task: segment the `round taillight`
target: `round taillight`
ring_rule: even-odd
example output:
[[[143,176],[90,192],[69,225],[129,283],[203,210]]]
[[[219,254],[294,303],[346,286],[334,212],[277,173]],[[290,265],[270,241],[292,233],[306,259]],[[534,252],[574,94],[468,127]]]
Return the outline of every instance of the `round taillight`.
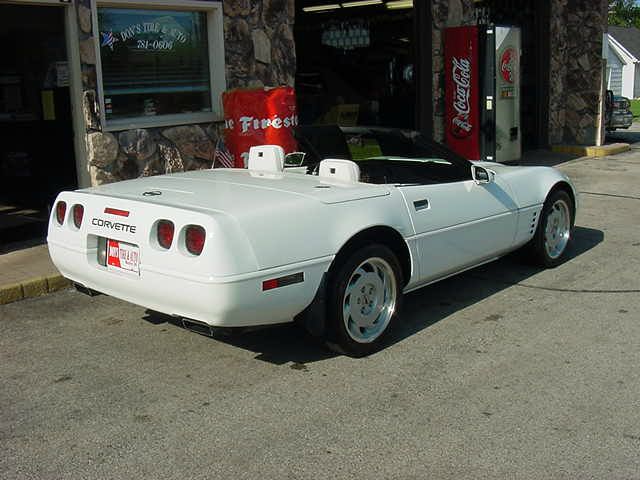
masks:
[[[73,208],[73,219],[75,227],[79,229],[81,226],[83,218],[84,210],[83,206],[79,204],[75,204]]]
[[[61,225],[63,224],[66,212],[66,202],[63,201],[59,201],[56,206],[56,218],[59,224]]]
[[[187,227],[185,237],[185,241],[188,252],[194,255],[200,255],[203,249],[205,241],[206,235],[204,228],[200,226],[195,225],[191,225]]]
[[[172,243],[174,234],[174,225],[172,221],[166,220],[159,220],[157,227],[157,234],[158,244],[165,249],[169,249]]]

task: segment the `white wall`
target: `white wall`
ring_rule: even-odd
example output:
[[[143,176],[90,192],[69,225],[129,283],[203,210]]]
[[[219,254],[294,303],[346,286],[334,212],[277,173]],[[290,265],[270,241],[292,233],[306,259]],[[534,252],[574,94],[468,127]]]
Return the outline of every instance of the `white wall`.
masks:
[[[640,75],[640,64],[636,58],[611,36],[607,35],[607,42],[606,55],[608,75],[607,76],[607,88],[613,91],[614,95],[621,95],[628,98],[636,98],[640,92]]]
[[[635,64],[633,63],[622,66],[622,96],[629,98],[634,98],[635,69]]]
[[[614,95],[622,95],[623,66],[620,60],[610,47],[607,51],[607,66],[609,70],[607,81],[607,88],[613,91]]]

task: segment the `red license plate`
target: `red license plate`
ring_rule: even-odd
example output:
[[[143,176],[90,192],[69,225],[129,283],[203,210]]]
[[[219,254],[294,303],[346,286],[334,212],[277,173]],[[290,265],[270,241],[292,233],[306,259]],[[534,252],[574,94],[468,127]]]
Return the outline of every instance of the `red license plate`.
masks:
[[[140,257],[139,252],[139,247],[135,245],[115,240],[108,239],[107,244],[107,263],[108,267],[119,270],[122,270],[139,274],[139,261]]]

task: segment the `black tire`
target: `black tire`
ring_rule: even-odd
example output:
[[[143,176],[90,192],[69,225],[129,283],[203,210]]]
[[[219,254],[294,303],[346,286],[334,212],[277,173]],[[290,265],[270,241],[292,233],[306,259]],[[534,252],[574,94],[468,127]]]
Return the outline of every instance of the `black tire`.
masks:
[[[534,264],[547,268],[553,268],[565,260],[567,248],[573,237],[574,219],[574,202],[568,193],[564,190],[553,190],[545,201],[534,236],[528,246],[529,257]],[[547,229],[549,221],[563,223],[563,218],[568,224],[568,230],[561,225],[557,228],[551,225],[551,232],[547,233]]]
[[[330,274],[327,293],[327,331],[326,344],[330,349],[352,357],[362,357],[377,351],[383,344],[397,320],[402,305],[404,281],[401,266],[395,254],[385,245],[373,244],[354,251],[340,264],[336,265]],[[361,327],[360,324],[371,322],[370,326]]]

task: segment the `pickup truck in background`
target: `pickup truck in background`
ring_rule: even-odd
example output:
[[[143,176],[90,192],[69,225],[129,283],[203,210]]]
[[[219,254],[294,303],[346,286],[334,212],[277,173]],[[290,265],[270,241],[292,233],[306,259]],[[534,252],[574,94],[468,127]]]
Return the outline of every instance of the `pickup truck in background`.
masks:
[[[630,100],[625,97],[614,95],[612,90],[607,90],[606,94],[605,111],[605,126],[607,131],[614,131],[619,128],[628,129],[631,125],[633,121],[633,115],[630,109]]]

